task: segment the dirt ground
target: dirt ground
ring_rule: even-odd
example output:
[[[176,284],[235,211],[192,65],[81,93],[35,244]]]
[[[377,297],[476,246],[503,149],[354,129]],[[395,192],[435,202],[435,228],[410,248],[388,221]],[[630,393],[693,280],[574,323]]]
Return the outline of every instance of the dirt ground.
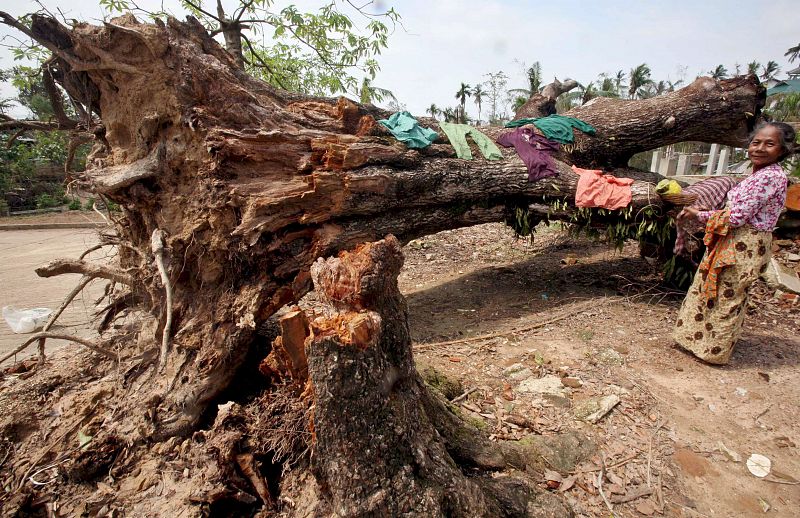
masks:
[[[539,227],[535,242],[515,239],[507,227],[497,224],[446,232],[409,243],[400,283],[408,299],[417,363],[434,367],[459,380],[465,392],[477,387],[461,405],[465,413],[484,422],[486,430],[498,438],[513,439],[531,433],[508,416],[525,416],[527,427],[545,435],[574,429],[586,433],[600,444],[598,455],[583,470],[564,493],[579,515],[610,516],[597,484],[598,471],[605,465],[602,490],[618,517],[663,514],[667,516],[797,516],[800,512],[800,461],[798,457],[800,396],[800,305],[773,300],[773,292],[759,282],[745,324],[746,329],[728,367],[707,366],[673,346],[669,336],[682,295],[658,286],[658,273],[638,255],[637,247],[631,244],[620,254],[584,239],[572,240],[561,231]],[[617,395],[621,402],[595,425],[577,419],[597,397]],[[576,388],[563,387],[559,394],[529,392],[533,380],[563,377]],[[744,463],[755,452],[772,461],[772,472],[765,480],[751,475]],[[626,503],[614,504],[623,495],[631,496],[646,495]],[[563,473],[562,489],[572,483],[569,473]]]
[[[515,239],[509,227],[493,224],[446,232],[413,241],[405,247],[406,260],[399,281],[408,303],[415,354],[420,371],[432,366],[458,383],[450,397],[466,394],[459,402],[464,415],[496,440],[517,440],[530,434],[553,435],[573,430],[588,435],[599,447],[591,460],[571,469],[554,463],[540,486],[562,494],[580,517],[619,516],[797,516],[800,508],[800,460],[798,456],[800,401],[800,304],[781,300],[763,284],[757,284],[742,339],[728,367],[712,367],[675,348],[668,337],[682,296],[658,285],[658,274],[631,244],[620,253],[586,239],[574,239],[554,228],[539,228],[534,242]],[[31,303],[46,299],[33,293],[42,282],[31,272],[36,265],[61,256],[75,257],[94,242],[90,231],[31,231],[27,237],[0,232],[0,283],[4,300],[20,300],[31,294]],[[771,472],[765,479],[753,476],[744,463],[754,452],[771,459]],[[594,424],[586,421],[600,397],[620,402]],[[58,284],[43,289],[51,306],[73,285],[63,277]],[[788,243],[778,254],[797,253],[800,242]],[[15,384],[13,375],[1,380],[0,391]],[[54,356],[72,352],[68,346]],[[98,481],[98,492],[109,486]]]

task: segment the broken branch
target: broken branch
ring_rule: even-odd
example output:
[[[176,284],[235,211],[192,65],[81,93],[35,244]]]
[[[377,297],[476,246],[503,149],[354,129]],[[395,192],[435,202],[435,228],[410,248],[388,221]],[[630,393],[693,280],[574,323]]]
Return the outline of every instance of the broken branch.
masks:
[[[107,350],[99,346],[90,340],[67,334],[59,333],[41,332],[35,334],[30,337],[21,345],[0,359],[0,363],[14,356],[25,349],[32,343],[38,340],[47,338],[68,340],[79,344],[99,354],[116,361],[120,358],[116,353]]]
[[[75,261],[59,259],[37,269],[35,271],[39,277],[48,278],[60,275],[78,273],[93,278],[101,278],[130,286],[133,285],[133,280],[130,275],[108,267],[89,263],[81,260]]]

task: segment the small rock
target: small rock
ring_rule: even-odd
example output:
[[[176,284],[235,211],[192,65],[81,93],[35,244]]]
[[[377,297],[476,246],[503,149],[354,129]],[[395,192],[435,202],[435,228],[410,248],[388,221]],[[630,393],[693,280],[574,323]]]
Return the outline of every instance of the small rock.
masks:
[[[800,256],[799,254],[791,253],[786,255],[786,259],[793,262],[800,261]]]
[[[624,363],[624,359],[622,355],[618,352],[612,348],[608,348],[601,351],[595,356],[598,362],[608,365],[620,365]]]
[[[649,499],[638,502],[636,506],[636,510],[643,515],[650,516],[654,514],[657,510],[655,504]]]
[[[737,387],[735,390],[736,395],[741,397],[745,397],[746,396],[748,392],[747,389],[741,387]]]
[[[565,377],[560,379],[564,386],[572,388],[578,388],[582,387],[583,383],[580,378],[574,377]]]
[[[510,366],[503,371],[504,375],[512,379],[517,380],[524,380],[529,378],[534,375],[531,370],[520,363],[517,363]]]
[[[680,372],[684,371],[684,368],[681,366],[676,366],[675,369]]]
[[[691,397],[697,402],[701,402],[705,399],[701,396],[696,394]]]
[[[784,291],[793,293],[800,294],[800,279],[794,271],[782,265],[773,256],[768,263],[767,269],[762,276],[769,287],[776,289],[780,289]]]
[[[432,254],[428,253],[430,254],[425,254],[425,259],[426,261],[430,261],[433,257],[433,254]]]
[[[709,409],[712,413],[716,413],[717,411],[717,406],[712,403],[711,403],[707,405]]]
[[[562,397],[566,395],[568,389],[562,385],[561,380],[559,377],[552,375],[548,375],[541,378],[528,378],[521,382],[517,389],[517,391],[521,393],[540,394],[549,394]]]
[[[607,414],[621,401],[617,395],[613,394],[598,399],[596,398],[585,401],[577,407],[574,412],[577,418],[593,423],[597,423],[601,419]]]

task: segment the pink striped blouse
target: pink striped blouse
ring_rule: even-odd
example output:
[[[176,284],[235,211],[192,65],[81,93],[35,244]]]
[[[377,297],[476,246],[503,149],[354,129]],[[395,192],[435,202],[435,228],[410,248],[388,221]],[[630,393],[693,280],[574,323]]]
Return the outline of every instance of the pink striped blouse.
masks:
[[[788,178],[781,166],[777,163],[765,167],[751,174],[731,189],[727,195],[728,206],[730,210],[730,226],[737,227],[748,225],[756,230],[772,232],[784,207],[787,193]],[[697,218],[704,224],[715,211],[700,211]]]

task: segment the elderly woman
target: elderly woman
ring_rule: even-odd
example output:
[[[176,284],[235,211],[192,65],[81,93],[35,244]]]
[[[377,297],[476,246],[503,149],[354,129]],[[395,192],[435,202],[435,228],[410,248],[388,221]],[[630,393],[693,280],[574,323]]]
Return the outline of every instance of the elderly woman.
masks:
[[[747,305],[748,291],[753,282],[766,270],[771,251],[772,232],[785,203],[788,179],[779,163],[794,152],[796,135],[792,127],[784,123],[771,122],[759,125],[750,136],[748,154],[753,166],[753,172],[728,192],[726,208],[718,211],[701,211],[687,207],[678,216],[679,220],[693,218],[706,225],[706,253],[678,314],[673,334],[677,343],[704,361],[715,364],[727,364],[739,336]]]

